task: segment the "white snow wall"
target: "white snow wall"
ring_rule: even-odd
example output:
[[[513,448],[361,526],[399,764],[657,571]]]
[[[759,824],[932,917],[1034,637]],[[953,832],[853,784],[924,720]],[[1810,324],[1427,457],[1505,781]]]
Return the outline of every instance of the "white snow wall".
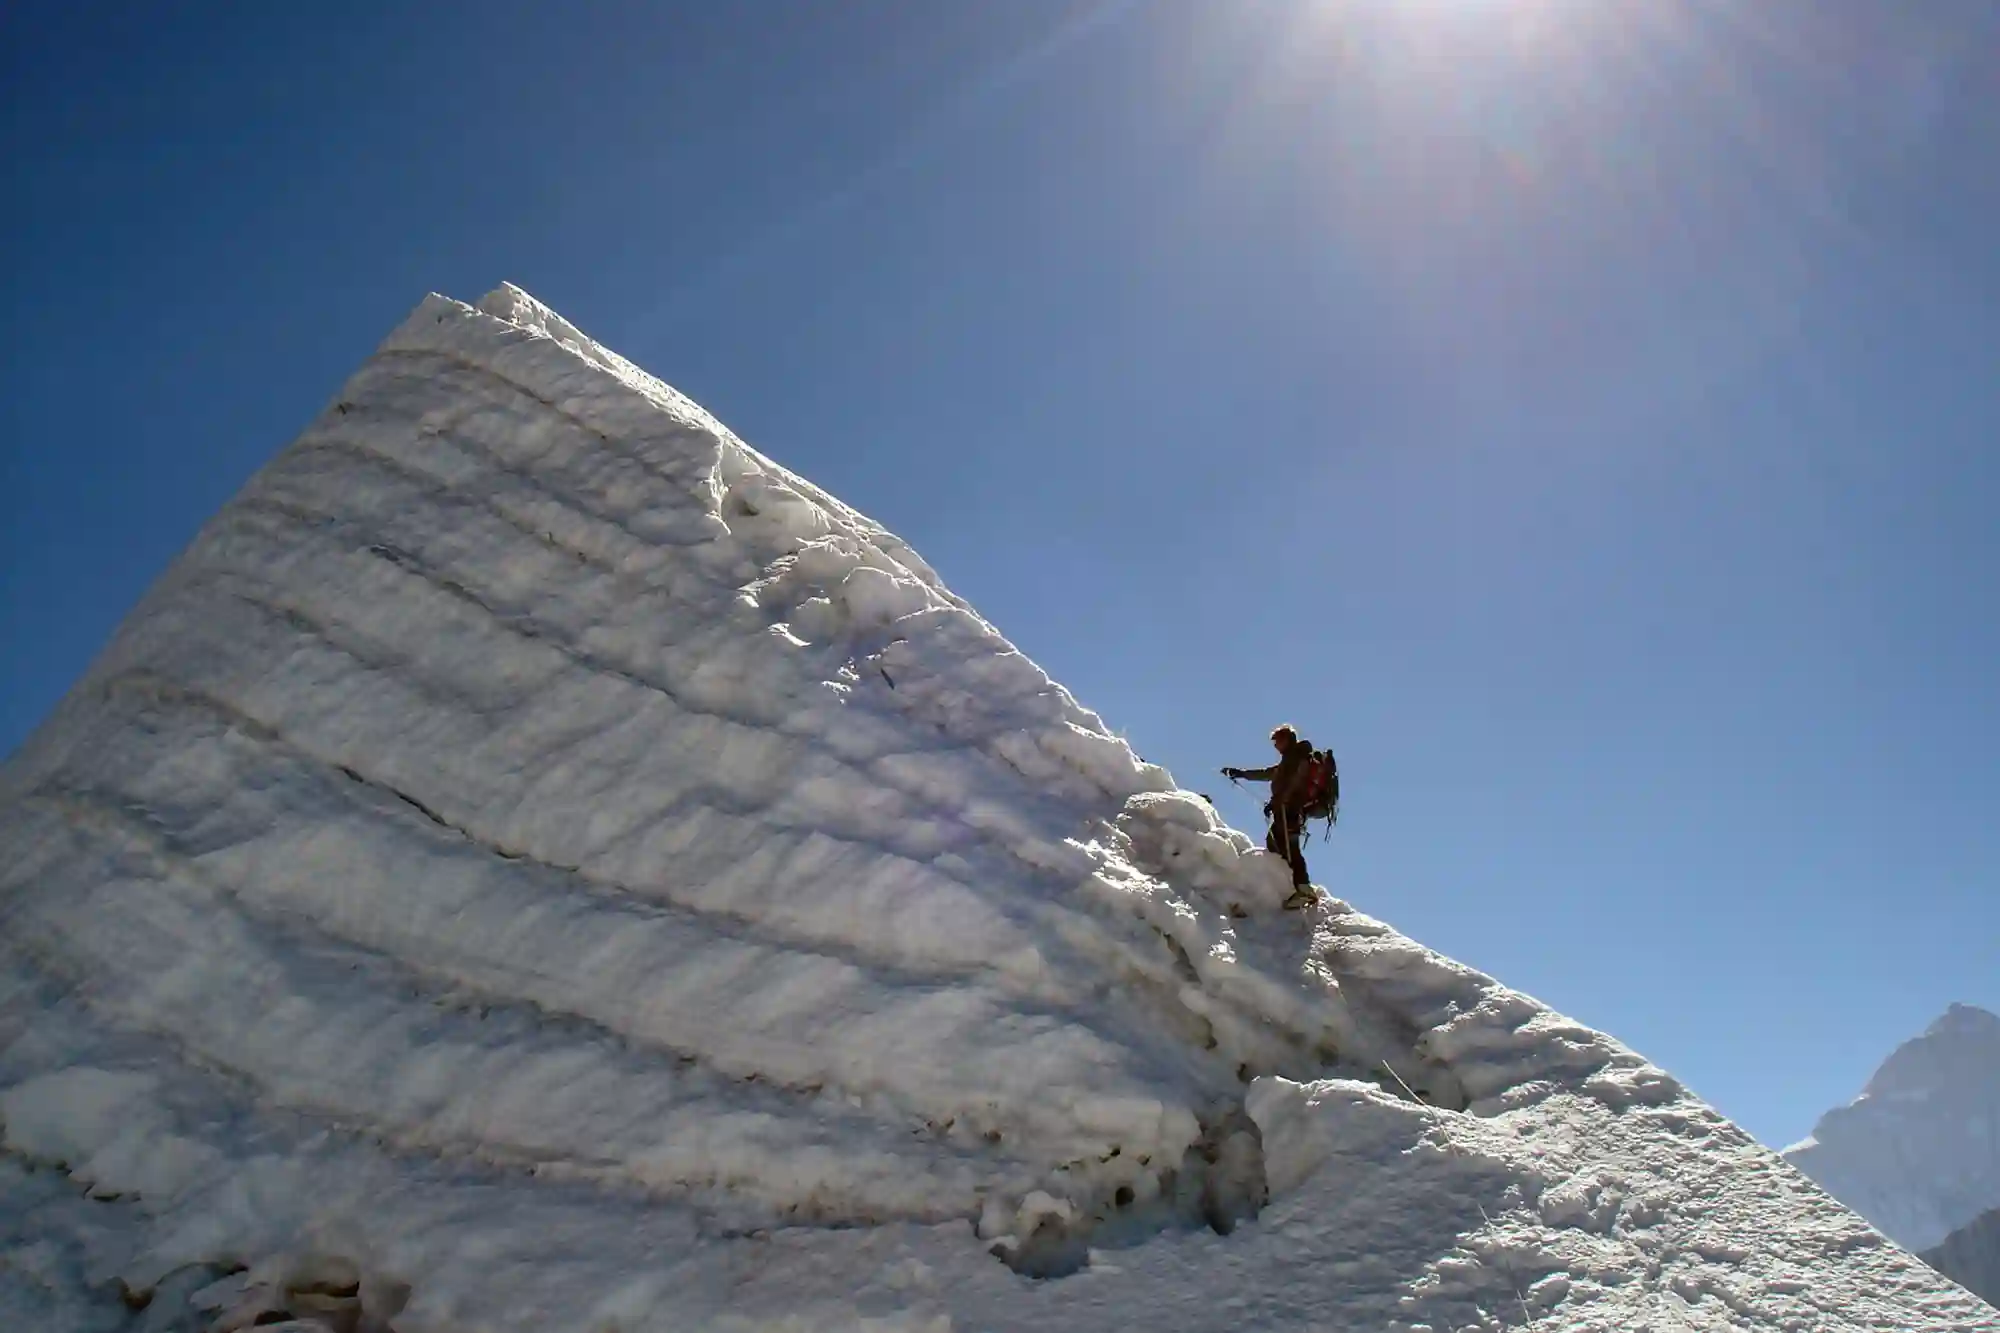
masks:
[[[207,526],[0,778],[0,1241],[8,1276],[74,1327],[63,1281],[146,1290],[184,1264],[247,1265],[274,1284],[354,1274],[376,1309],[414,1301],[405,1327],[698,1327],[743,1305],[732,1238],[823,1235],[835,1302],[861,1235],[899,1236],[941,1266],[971,1243],[982,1267],[952,1278],[989,1328],[1057,1317],[985,1278],[987,1248],[1026,1272],[1066,1272],[1093,1247],[1234,1226],[1290,1191],[1307,1218],[1337,1211],[1328,1160],[1428,1191],[1341,1280],[1355,1317],[1492,1304],[1702,1299],[1718,1260],[1654,1238],[1671,1206],[1621,1207],[1593,1143],[1687,1141],[1716,1178],[1760,1151],[1637,1055],[1340,904],[1308,917],[1276,913],[1287,875],[1005,642],[896,537],[744,445],[700,409],[509,286],[474,306],[428,298],[304,433]],[[1447,1257],[1471,1179],[1522,1210],[1497,1266]],[[1665,1152],[1624,1172],[1667,1199],[1687,1162]],[[1838,1208],[1817,1219],[1837,1255],[1874,1242]],[[1786,1319],[1812,1284],[1774,1276],[1756,1300]],[[1762,1153],[1771,1198],[1819,1197]],[[79,1215],[48,1169],[109,1203]],[[661,1256],[681,1256],[675,1308],[662,1305]],[[1826,1279],[1838,1293],[1890,1280],[1859,1270]],[[1746,1261],[1816,1264],[1775,1241]],[[1413,1144],[1365,1162],[1356,1144]],[[1396,1252],[1423,1278],[1384,1277]]]
[[[7,921],[17,984],[66,995],[82,1029],[147,1035],[256,1105],[284,1107],[397,1146],[693,1201],[741,1226],[971,1217],[1003,1239],[1195,1186],[1218,1225],[1255,1208],[1263,1187],[1243,1094],[1255,1072],[1322,1073],[1350,1044],[1453,1100],[1463,1093],[1384,1019],[1370,1028],[1324,984],[1279,984],[1234,967],[1223,906],[1268,908],[1283,878],[976,616],[897,538],[747,447],[678,393],[599,347],[524,293],[505,287],[474,307],[432,296],[393,334],[314,425],[207,526],[4,777]]]

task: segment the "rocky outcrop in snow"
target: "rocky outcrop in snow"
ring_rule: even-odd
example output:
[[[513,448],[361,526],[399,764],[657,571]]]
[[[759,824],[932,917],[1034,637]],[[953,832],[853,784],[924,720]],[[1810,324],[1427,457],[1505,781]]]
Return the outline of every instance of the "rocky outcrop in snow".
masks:
[[[705,413],[512,287],[474,306],[429,298],[304,433],[202,531],[0,781],[0,1327],[80,1329],[217,1330],[280,1318],[375,1330],[995,1329],[1487,1328],[1531,1318],[1578,1329],[1979,1329],[1985,1312],[1624,1047],[1340,904],[1284,915],[1285,870],[1130,748],[968,607],[900,539],[740,442]]]
[[[1974,1006],[1954,1004],[1924,1034],[1901,1045],[1881,1064],[1854,1102],[1824,1114],[1807,1140],[1785,1150],[1783,1156],[1902,1245],[1914,1251],[1938,1244],[1952,1231],[2000,1204],[2000,1017]]]
[[[1921,1258],[1995,1306],[2000,1308],[2000,1208],[1995,1208],[1955,1231],[1940,1244],[1924,1251]]]

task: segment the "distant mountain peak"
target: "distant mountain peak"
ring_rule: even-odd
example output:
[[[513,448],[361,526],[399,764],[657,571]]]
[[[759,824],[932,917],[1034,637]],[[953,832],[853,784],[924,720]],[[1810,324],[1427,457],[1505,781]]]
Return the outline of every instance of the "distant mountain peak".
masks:
[[[1960,1084],[1968,1073],[1985,1069],[2000,1073],[2000,1016],[1973,1005],[1955,1002],[1919,1036],[1901,1044],[1886,1058],[1864,1086],[1863,1097],[1892,1097],[1947,1092]]]
[[[1952,1231],[2000,1204],[2000,1016],[1972,1004],[1954,1003],[1920,1035],[1902,1043],[1881,1062],[1855,1101],[1822,1114],[1810,1138],[1784,1151],[1785,1157],[1900,1243],[1913,1250],[1935,1245]]]
[[[1978,1006],[1961,1002],[1952,1002],[1945,1013],[1928,1028],[1926,1036],[1959,1033],[2000,1036],[2000,1016]]]

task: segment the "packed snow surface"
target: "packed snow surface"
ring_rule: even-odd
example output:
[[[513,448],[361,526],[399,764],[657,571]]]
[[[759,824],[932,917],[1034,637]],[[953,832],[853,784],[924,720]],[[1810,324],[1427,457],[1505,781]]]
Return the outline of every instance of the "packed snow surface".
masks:
[[[896,537],[741,443],[705,413],[512,287],[475,306],[427,299],[302,436],[210,523],[0,779],[0,1325],[27,1329],[313,1327],[419,1330],[1428,1330],[1993,1330],[1993,1312],[1916,1261],[1638,1056],[1338,901],[1283,914],[1286,870],[1131,749],[961,601]]]
[[[1985,1212],[2000,1207],[2000,1016],[1974,1006],[1956,1003],[1921,1035],[1899,1046],[1872,1075],[1857,1100],[1822,1116],[1808,1139],[1785,1150],[1783,1156],[1895,1240],[1913,1251],[1928,1249]]]

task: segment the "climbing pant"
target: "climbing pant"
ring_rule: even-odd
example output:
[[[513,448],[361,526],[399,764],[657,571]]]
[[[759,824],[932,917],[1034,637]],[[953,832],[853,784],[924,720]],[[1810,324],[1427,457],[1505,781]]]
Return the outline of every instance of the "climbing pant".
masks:
[[[1301,837],[1304,822],[1299,812],[1282,808],[1273,808],[1270,813],[1270,823],[1267,835],[1266,850],[1285,859],[1291,870],[1294,887],[1305,887],[1309,882],[1308,871],[1301,847]]]

